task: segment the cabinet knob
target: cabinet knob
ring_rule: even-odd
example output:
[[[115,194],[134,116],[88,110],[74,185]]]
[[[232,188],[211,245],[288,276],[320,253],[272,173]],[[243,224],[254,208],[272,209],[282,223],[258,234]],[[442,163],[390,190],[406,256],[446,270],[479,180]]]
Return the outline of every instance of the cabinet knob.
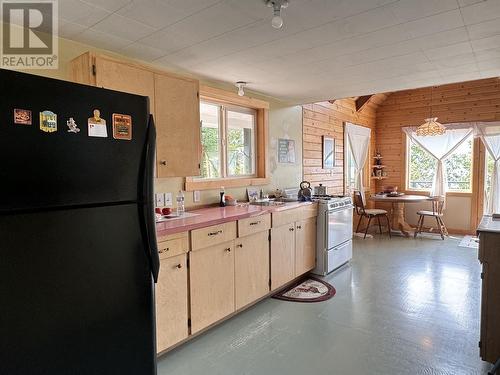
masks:
[[[242,248],[243,246],[243,244],[238,244],[237,247]]]
[[[167,165],[167,161],[165,160],[160,160],[160,165],[165,166]]]
[[[226,248],[225,251],[227,252],[231,252],[231,248]]]
[[[289,231],[294,231],[296,229],[292,228],[289,228]]]
[[[301,229],[301,226],[300,225],[295,228],[300,229]]]
[[[179,263],[176,267],[176,268],[181,269],[182,267],[181,263],[180,265]]]

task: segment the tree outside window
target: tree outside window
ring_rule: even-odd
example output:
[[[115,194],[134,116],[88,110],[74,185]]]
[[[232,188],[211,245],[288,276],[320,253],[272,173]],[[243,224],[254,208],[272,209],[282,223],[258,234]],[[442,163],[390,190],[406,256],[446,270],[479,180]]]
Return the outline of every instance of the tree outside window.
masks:
[[[472,136],[462,143],[444,162],[446,170],[447,184],[448,191],[463,192],[471,192],[472,188],[472,175],[473,139]],[[407,189],[417,191],[427,191],[431,189],[434,178],[436,172],[437,160],[409,138],[407,138],[408,146]]]
[[[255,140],[256,112],[250,109],[234,106],[228,107],[218,104],[201,102],[200,107],[202,151],[201,178],[209,179],[229,177],[251,176],[255,175]]]

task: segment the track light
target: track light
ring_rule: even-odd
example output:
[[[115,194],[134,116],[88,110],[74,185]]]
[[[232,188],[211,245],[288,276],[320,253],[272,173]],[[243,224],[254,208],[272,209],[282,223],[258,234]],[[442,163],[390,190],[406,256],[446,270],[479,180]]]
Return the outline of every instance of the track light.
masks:
[[[237,81],[235,85],[238,89],[238,94],[239,96],[243,96],[245,95],[244,90],[244,88],[247,84],[247,82],[241,81]]]
[[[283,20],[281,14],[281,10],[287,8],[289,4],[288,0],[269,0],[266,4],[268,7],[273,8],[273,13],[274,15],[271,22],[273,28],[278,29],[280,29],[283,25]]]

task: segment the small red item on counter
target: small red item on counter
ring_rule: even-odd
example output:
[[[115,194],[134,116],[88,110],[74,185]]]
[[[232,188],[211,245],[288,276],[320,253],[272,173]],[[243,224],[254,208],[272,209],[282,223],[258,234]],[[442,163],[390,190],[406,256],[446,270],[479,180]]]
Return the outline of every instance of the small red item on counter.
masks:
[[[171,208],[167,207],[166,207],[162,209],[161,212],[164,215],[170,215],[171,213]]]
[[[162,213],[162,209],[157,207],[156,209],[155,207],[155,213],[156,213],[161,215]]]

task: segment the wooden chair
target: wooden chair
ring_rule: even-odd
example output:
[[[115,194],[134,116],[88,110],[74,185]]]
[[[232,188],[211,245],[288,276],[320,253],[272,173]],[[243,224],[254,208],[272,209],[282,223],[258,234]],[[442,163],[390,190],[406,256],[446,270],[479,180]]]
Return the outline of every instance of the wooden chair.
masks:
[[[391,230],[389,217],[387,211],[382,209],[366,209],[365,206],[364,198],[360,191],[354,191],[354,203],[356,212],[360,217],[356,229],[356,233],[358,233],[361,222],[364,217],[368,218],[368,222],[363,239],[364,237],[365,239],[372,219],[377,217],[379,228],[380,234],[382,234],[382,229],[380,219],[383,215],[387,220],[388,230],[389,237],[391,237]]]
[[[415,239],[418,233],[422,233],[423,226],[425,217],[434,217],[436,221],[441,237],[444,241],[444,236],[448,236],[448,232],[446,227],[442,218],[443,214],[445,198],[444,196],[433,197],[431,202],[432,204],[432,211],[422,210],[416,213],[420,216],[417,225],[414,235]]]

